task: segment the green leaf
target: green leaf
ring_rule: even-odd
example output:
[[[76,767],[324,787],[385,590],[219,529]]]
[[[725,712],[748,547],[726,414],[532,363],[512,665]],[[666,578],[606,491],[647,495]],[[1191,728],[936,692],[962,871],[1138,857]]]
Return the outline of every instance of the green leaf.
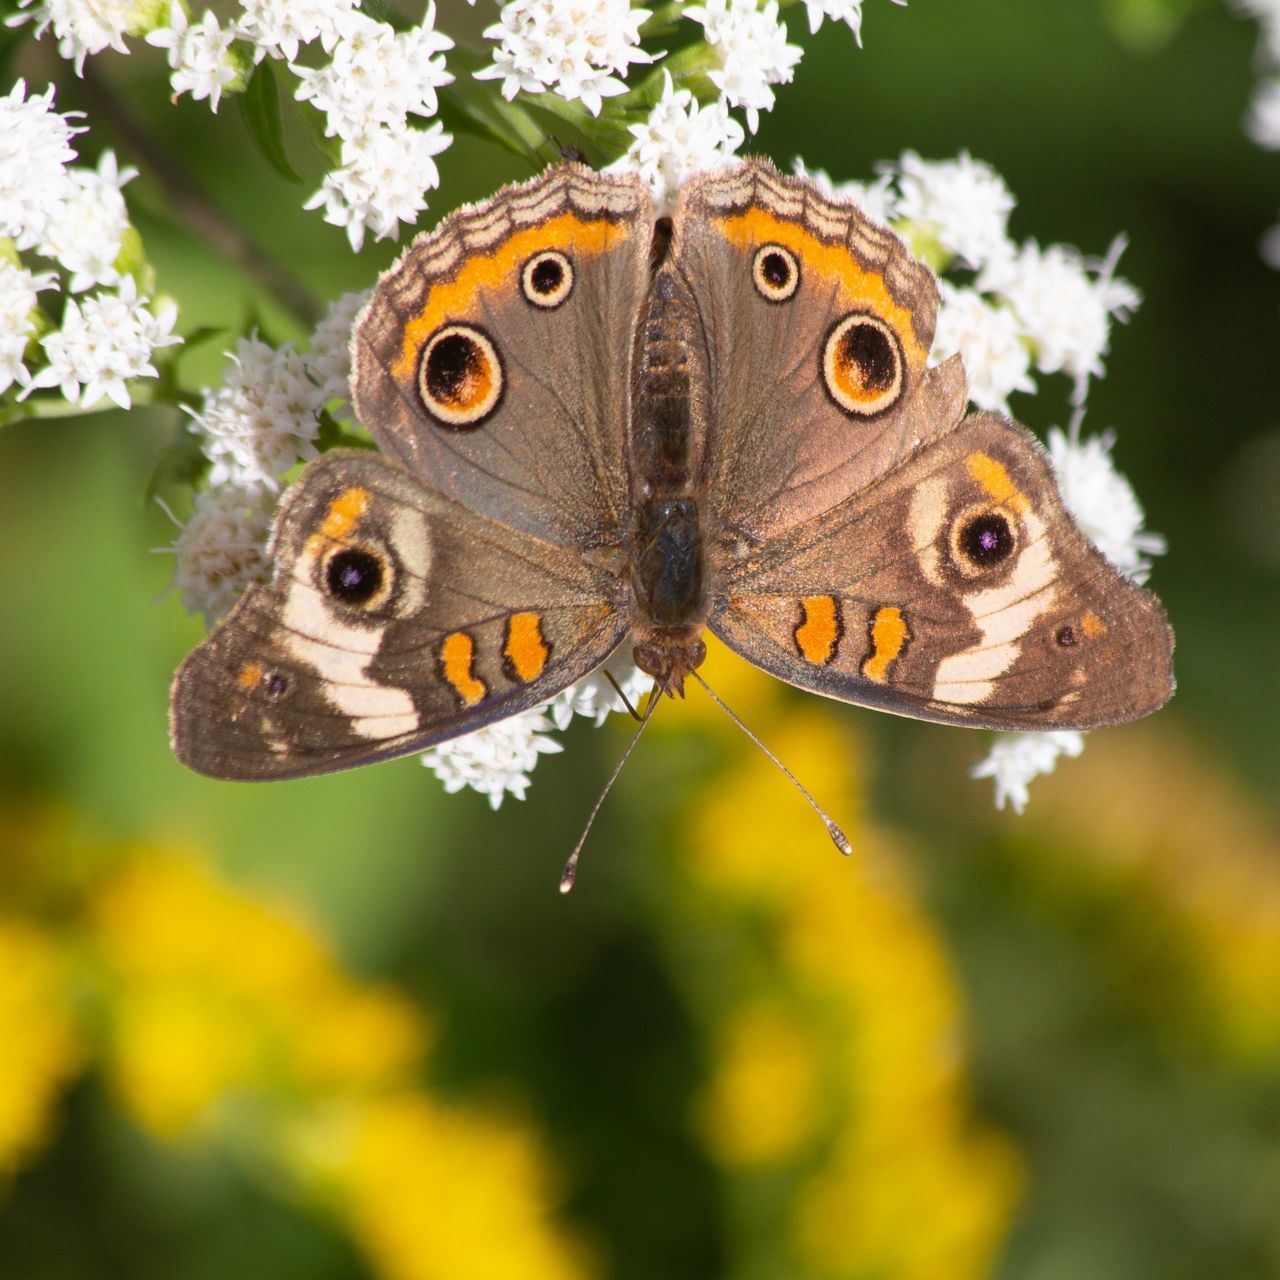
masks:
[[[262,155],[279,174],[294,184],[302,185],[303,180],[292,167],[286,153],[278,86],[275,73],[268,61],[264,61],[258,64],[249,80],[245,93],[239,99],[251,133]]]

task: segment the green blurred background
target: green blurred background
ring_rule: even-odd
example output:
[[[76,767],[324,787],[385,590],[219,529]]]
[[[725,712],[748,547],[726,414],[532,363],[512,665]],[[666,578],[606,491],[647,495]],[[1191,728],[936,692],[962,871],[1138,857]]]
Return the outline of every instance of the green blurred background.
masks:
[[[0,1263],[5,1278],[588,1276],[1249,1280],[1280,1276],[1280,675],[1280,418],[1273,389],[1280,279],[1260,263],[1257,241],[1278,216],[1280,163],[1248,142],[1239,127],[1257,74],[1256,28],[1215,3],[1070,0],[917,0],[905,11],[867,0],[863,52],[836,26],[811,39],[794,9],[788,24],[810,51],[756,139],[760,151],[853,179],[908,148],[937,159],[965,150],[995,166],[1018,198],[1011,233],[1103,254],[1117,230],[1131,238],[1120,269],[1146,296],[1090,392],[1086,429],[1118,428],[1116,457],[1170,548],[1152,576],[1177,632],[1177,699],[1150,722],[1094,734],[1085,755],[1034,786],[1026,817],[999,814],[966,769],[986,751],[979,735],[821,705],[713,657],[714,683],[846,824],[863,852],[841,864],[800,799],[696,698],[658,719],[600,816],[573,896],[555,893],[560,865],[625,739],[626,723],[571,729],[564,754],[541,761],[528,799],[493,812],[473,793],[448,797],[413,759],[330,778],[258,787],[210,782],[178,767],[166,745],[167,681],[202,628],[169,596],[171,524],[143,492],[179,418],[150,410],[14,425],[0,433],[0,671],[0,1028]],[[354,259],[342,235],[299,207],[321,167],[299,136],[291,157],[311,185],[292,189],[256,154],[234,104],[168,106],[162,66],[147,53],[97,59],[98,86],[79,83],[46,43],[24,49],[14,70],[91,113],[92,141],[138,161],[94,104],[106,87],[199,170],[214,199],[322,298],[367,285],[395,251],[384,243]],[[274,341],[302,334],[173,218],[146,174],[127,193],[161,286],[180,300],[183,331],[256,319]],[[436,213],[528,172],[498,148],[463,138],[443,158]],[[1069,418],[1065,378],[1013,406],[1036,431]],[[225,337],[194,351],[183,371],[194,386],[216,380]]]

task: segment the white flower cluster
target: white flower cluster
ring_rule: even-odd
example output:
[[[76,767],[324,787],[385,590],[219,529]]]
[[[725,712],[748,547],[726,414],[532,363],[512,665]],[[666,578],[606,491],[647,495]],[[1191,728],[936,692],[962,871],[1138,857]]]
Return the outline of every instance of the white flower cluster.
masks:
[[[725,99],[701,106],[687,89],[675,90],[670,74],[664,70],[664,93],[644,123],[628,127],[635,140],[624,155],[609,168],[613,172],[636,172],[648,186],[659,214],[672,213],[677,191],[693,175],[726,167],[746,138],[744,129],[730,114]]]
[[[469,787],[487,796],[492,808],[497,809],[508,793],[522,800],[530,783],[530,774],[541,754],[560,752],[564,747],[552,732],[566,729],[575,716],[586,717],[599,726],[612,714],[628,708],[605,674],[606,670],[614,677],[633,710],[652,685],[652,678],[639,671],[629,659],[626,645],[603,667],[561,693],[543,707],[494,724],[432,748],[422,755],[423,764],[441,780],[449,794]]]
[[[56,388],[68,402],[88,410],[106,399],[125,409],[132,404],[129,382],[158,374],[151,360],[155,349],[181,342],[172,332],[178,313],[173,303],[152,304],[123,265],[131,226],[121,188],[137,174],[132,168],[120,169],[112,151],[104,151],[96,169],[72,165],[77,155],[71,140],[83,128],[53,108],[54,87],[29,97],[21,79],[0,101],[0,395],[17,386],[19,400],[43,389]],[[60,323],[56,324],[39,304],[37,294],[58,289],[64,296]],[[22,259],[25,253],[46,260],[48,267],[38,270]]]
[[[1260,147],[1267,150],[1280,150],[1280,0],[1231,0],[1232,6],[1244,16],[1256,19],[1260,27],[1259,60],[1265,70],[1255,89],[1253,98],[1244,121],[1245,133]],[[1270,229],[1263,238],[1261,248],[1263,258],[1272,267],[1280,269],[1280,225]]]
[[[166,53],[174,97],[189,94],[217,111],[224,91],[243,91],[254,66],[268,57],[285,63],[297,80],[295,97],[324,113],[326,135],[339,139],[340,159],[304,207],[322,209],[325,220],[346,230],[354,251],[370,231],[376,239],[395,234],[401,224],[414,222],[427,206],[424,193],[440,185],[435,159],[453,140],[437,120],[423,129],[410,123],[410,116],[433,118],[438,110],[437,90],[452,81],[442,57],[454,42],[435,28],[435,4],[430,2],[419,24],[401,32],[358,11],[355,0],[242,0],[238,14],[222,23],[211,7],[193,20],[182,0],[18,0],[25,11],[9,18],[10,25],[33,21],[37,37],[51,29],[61,53],[82,70],[85,57],[108,48],[127,54],[126,36],[139,36]],[[318,44],[331,60],[321,67],[297,62],[310,44]]]
[[[876,184],[834,184],[819,170],[808,174],[829,192],[858,200],[871,215],[891,223],[940,274],[942,296],[932,356],[935,363],[959,351],[964,356],[972,401],[981,408],[1009,412],[1009,395],[1038,389],[1032,373],[1065,373],[1073,380],[1075,404],[1083,402],[1090,378],[1103,375],[1113,319],[1125,319],[1141,298],[1134,287],[1114,273],[1125,240],[1118,236],[1104,260],[1088,259],[1071,246],[1013,242],[1006,227],[1014,201],[1003,180],[990,166],[963,153],[953,160],[927,161],[909,151],[894,164],[886,165]]]
[[[197,494],[194,512],[170,548],[176,555],[175,584],[188,611],[203,614],[209,624],[222,617],[249,584],[263,580],[268,568],[265,548],[284,473],[315,456],[323,411],[336,419],[349,417],[350,332],[356,315],[368,294],[347,293],[332,303],[313,334],[308,352],[301,355],[289,342],[276,349],[254,336],[242,339],[232,354],[222,387],[205,389],[200,407],[188,409],[192,428],[210,465],[208,490]]]
[[[478,79],[500,79],[502,96],[511,101],[519,93],[553,92],[568,101],[581,101],[592,115],[600,115],[603,99],[627,91],[623,78],[631,64],[652,62],[656,56],[639,49],[640,28],[651,15],[649,10],[632,8],[629,0],[511,0],[503,6],[500,21],[484,30],[485,37],[498,43],[492,64],[476,73]]]

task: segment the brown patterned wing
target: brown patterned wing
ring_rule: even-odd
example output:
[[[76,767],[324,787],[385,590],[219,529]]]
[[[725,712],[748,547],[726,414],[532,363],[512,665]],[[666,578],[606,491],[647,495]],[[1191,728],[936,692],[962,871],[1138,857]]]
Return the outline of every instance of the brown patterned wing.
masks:
[[[381,279],[354,329],[352,385],[356,416],[383,449],[415,475],[478,513],[562,546],[611,541],[626,522],[628,492],[622,441],[629,412],[633,337],[648,285],[653,216],[648,194],[634,178],[601,176],[577,164],[559,164],[530,182],[504,189],[485,202],[460,209],[415,242]]]
[[[272,538],[274,573],[270,583],[250,589],[223,623],[185,660],[175,676],[171,697],[171,734],[176,755],[201,773],[228,779],[272,779],[322,773],[409,753],[541,704],[594,669],[616,649],[626,635],[625,595],[615,577],[587,567],[580,554],[480,516],[371,453],[332,452],[310,465],[285,498]]]
[[[710,624],[712,631],[750,661],[788,682],[831,697],[922,719],[1000,729],[1090,728],[1136,718],[1160,707],[1173,692],[1172,634],[1157,598],[1120,574],[1076,527],[1064,506],[1043,451],[1026,430],[993,414],[971,415],[950,435],[923,447],[866,492],[724,567]]]
[[[810,182],[782,176],[767,161],[753,160],[726,174],[697,178],[683,190],[675,215],[672,260],[683,283],[694,398],[692,411],[709,527],[756,540],[771,538],[837,505],[890,470],[922,442],[953,428],[964,412],[967,395],[960,361],[926,371],[938,302],[937,283],[893,232],[867,218],[852,203],[827,200]]]

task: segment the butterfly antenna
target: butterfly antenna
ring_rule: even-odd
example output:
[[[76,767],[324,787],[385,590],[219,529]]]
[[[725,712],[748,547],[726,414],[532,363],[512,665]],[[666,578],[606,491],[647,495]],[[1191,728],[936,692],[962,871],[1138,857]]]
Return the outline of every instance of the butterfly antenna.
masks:
[[[691,673],[713,700],[725,713],[798,789],[823,822],[833,842],[843,855],[851,855],[853,851],[851,843],[843,831],[816,801],[810,792],[764,743],[745,724],[711,688],[696,670]]]
[[[582,832],[563,869],[559,884],[560,893],[567,894],[574,886],[580,854],[603,803],[612,788],[661,699],[655,687],[650,696],[648,705],[630,741],[595,803]]]

